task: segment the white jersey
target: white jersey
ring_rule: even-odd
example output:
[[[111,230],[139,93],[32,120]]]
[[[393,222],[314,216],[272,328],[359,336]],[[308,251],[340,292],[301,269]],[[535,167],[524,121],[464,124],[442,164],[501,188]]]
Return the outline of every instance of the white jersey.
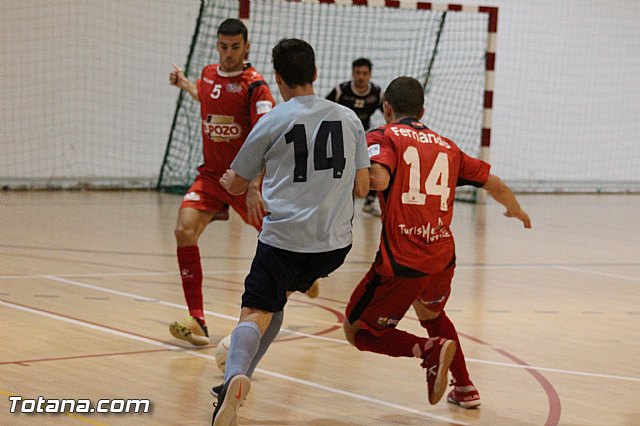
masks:
[[[356,170],[370,167],[363,126],[354,112],[347,108],[314,95],[295,97],[276,107],[257,122],[230,167],[241,177],[251,180],[265,167],[262,195],[267,212],[259,238],[264,243],[285,250],[307,253],[331,251],[348,246],[352,241],[352,221],[354,213],[353,192]]]

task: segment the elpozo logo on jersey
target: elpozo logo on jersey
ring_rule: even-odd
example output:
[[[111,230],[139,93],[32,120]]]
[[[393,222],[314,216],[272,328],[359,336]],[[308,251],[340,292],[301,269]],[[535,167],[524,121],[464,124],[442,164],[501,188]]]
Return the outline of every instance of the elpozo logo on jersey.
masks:
[[[238,83],[233,82],[227,84],[226,89],[229,93],[238,93],[242,92],[242,86]]]
[[[234,116],[210,115],[203,122],[204,130],[210,139],[216,142],[226,142],[232,139],[237,139],[242,137],[242,127],[238,124],[234,122]]]

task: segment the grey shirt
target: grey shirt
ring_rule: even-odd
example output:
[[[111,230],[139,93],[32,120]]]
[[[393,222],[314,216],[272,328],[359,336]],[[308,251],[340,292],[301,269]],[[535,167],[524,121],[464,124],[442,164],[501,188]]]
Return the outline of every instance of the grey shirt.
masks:
[[[241,177],[251,180],[265,167],[262,195],[267,212],[259,238],[262,242],[281,249],[302,253],[324,252],[346,247],[352,242],[352,221],[354,213],[353,192],[356,170],[370,167],[363,126],[354,112],[347,108],[314,95],[294,97],[285,103],[280,104],[258,121],[232,163],[231,168]]]

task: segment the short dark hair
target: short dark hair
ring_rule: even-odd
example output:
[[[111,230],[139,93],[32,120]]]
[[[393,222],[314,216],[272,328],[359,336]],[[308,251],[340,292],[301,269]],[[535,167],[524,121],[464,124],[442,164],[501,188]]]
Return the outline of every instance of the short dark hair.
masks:
[[[303,86],[313,83],[316,70],[315,59],[315,54],[313,48],[304,40],[292,38],[284,38],[278,42],[272,50],[272,60],[274,69],[282,78],[289,87]]]
[[[401,115],[413,117],[419,116],[424,105],[424,91],[420,82],[412,77],[403,76],[395,79],[389,84],[384,93],[384,100],[390,104],[396,115]]]
[[[248,39],[248,32],[247,28],[241,20],[233,18],[229,18],[222,22],[219,26],[217,32],[217,36],[223,35],[232,36],[241,34],[245,43]]]
[[[368,59],[363,57],[357,59],[352,62],[352,68],[360,67],[364,66],[368,67],[368,68],[371,73],[372,67],[372,62]]]

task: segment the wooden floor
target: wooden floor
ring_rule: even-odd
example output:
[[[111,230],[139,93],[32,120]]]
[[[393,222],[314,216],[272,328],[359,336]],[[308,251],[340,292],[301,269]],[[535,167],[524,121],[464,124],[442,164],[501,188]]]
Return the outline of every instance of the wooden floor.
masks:
[[[354,247],[343,267],[322,282],[321,296],[314,300],[295,294],[285,310],[284,328],[254,376],[253,388],[239,418],[241,425],[428,425],[640,425],[640,195],[525,195],[519,197],[533,220],[534,229],[525,231],[518,222],[504,218],[500,207],[491,201],[485,206],[458,203],[454,218],[454,232],[457,239],[458,267],[447,311],[458,329],[471,374],[484,403],[479,409],[467,411],[442,401],[434,407],[427,404],[423,370],[415,359],[393,358],[358,351],[346,343],[340,327],[347,298],[372,261],[378,243],[379,221],[356,211]],[[0,424],[209,425],[213,406],[209,388],[223,380],[213,358],[215,344],[232,330],[237,318],[242,285],[255,249],[256,233],[233,215],[229,222],[212,224],[200,240],[205,273],[204,298],[213,345],[197,350],[169,336],[168,322],[187,316],[177,270],[173,232],[180,197],[152,192],[0,192]],[[9,414],[9,395],[26,398],[151,399],[151,414]],[[412,311],[398,326],[414,332],[422,332]]]

